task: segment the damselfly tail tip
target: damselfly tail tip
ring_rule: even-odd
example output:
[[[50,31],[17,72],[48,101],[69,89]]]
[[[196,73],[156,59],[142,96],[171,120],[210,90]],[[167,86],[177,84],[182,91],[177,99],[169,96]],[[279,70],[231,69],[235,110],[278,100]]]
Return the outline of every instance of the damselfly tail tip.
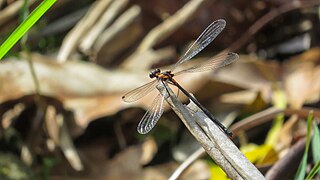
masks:
[[[139,128],[138,126],[137,130],[139,134],[143,135],[148,133],[150,131],[147,131],[143,129],[139,129]]]
[[[223,19],[220,19],[216,20],[216,22],[220,22],[224,24],[226,24],[226,21]]]

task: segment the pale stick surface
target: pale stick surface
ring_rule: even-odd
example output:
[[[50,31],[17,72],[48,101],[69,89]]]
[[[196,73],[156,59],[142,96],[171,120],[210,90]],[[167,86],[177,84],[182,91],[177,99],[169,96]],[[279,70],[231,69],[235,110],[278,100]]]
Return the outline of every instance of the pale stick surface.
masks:
[[[200,110],[196,105],[191,102],[188,106],[191,110],[196,111],[193,115],[198,124],[205,133],[217,148],[223,155],[229,163],[233,166],[243,179],[264,179],[264,177],[256,167],[244,156],[234,144],[219,127]]]
[[[166,100],[171,107],[183,122],[188,129],[201,145],[212,159],[224,170],[229,178],[234,179],[265,179],[261,173],[244,157],[238,149],[228,137],[203,113],[195,109],[196,114],[192,115],[189,109],[184,105],[179,101],[168,85],[160,83],[157,87],[159,91],[163,96],[168,97]],[[194,108],[191,104],[189,108]]]

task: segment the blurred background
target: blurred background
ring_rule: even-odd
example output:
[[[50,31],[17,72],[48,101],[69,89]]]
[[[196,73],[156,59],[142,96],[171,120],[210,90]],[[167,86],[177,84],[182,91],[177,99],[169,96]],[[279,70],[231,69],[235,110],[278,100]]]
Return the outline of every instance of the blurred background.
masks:
[[[158,67],[165,69],[174,64],[190,45],[212,21],[223,18],[228,24],[220,36],[191,61],[197,63],[207,60],[222,51],[236,52],[241,57],[235,63],[212,72],[189,74],[176,79],[183,87],[194,94],[200,102],[222,122],[234,132],[233,141],[253,164],[269,179],[290,179],[295,176],[303,154],[306,141],[308,113],[312,111],[312,132],[316,135],[320,114],[320,13],[319,0],[267,0],[263,1],[247,0],[221,1],[207,0],[65,0],[56,2],[52,7],[14,48],[10,50],[0,65],[0,112],[1,116],[0,135],[0,179],[166,179],[192,154],[202,148],[191,135],[172,110],[168,107],[155,128],[147,135],[140,135],[136,130],[137,125],[154,98],[156,91],[134,103],[126,103],[120,98],[127,92],[150,81],[148,74],[150,70]],[[40,2],[33,0],[0,0],[0,42],[2,43],[23,20],[23,16],[38,6]],[[181,175],[179,179],[227,179],[226,174],[202,151]],[[320,159],[319,154],[313,154],[307,163],[311,167]],[[312,143],[312,148],[320,148],[319,138]],[[188,103],[187,98],[180,93],[181,102]],[[276,163],[278,174],[274,175]]]

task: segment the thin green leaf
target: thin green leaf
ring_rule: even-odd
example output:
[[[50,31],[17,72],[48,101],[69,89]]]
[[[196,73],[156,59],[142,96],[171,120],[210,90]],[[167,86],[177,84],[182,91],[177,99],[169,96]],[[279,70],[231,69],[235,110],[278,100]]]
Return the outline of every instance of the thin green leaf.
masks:
[[[23,23],[21,23],[9,37],[0,47],[0,61],[6,53],[18,42],[21,38],[43,15],[56,1],[57,0],[44,0],[28,17]]]
[[[307,153],[304,153],[302,160],[300,164],[297,172],[295,176],[295,180],[303,180],[305,176],[306,167],[307,163]]]
[[[313,161],[316,165],[317,161],[319,164],[320,158],[320,150],[319,152],[320,146],[320,138],[319,129],[316,123],[314,123],[314,128],[313,133],[314,131],[313,135],[314,133],[312,140],[312,144],[311,148],[312,148]],[[318,174],[320,177],[320,171],[319,169]]]
[[[308,180],[312,179],[316,173],[320,170],[320,162],[319,160],[313,168],[312,168],[310,172],[306,178]]]
[[[303,180],[305,176],[307,163],[308,151],[309,151],[310,141],[311,127],[312,123],[313,111],[310,111],[309,116],[308,114],[308,119],[307,134],[307,138],[306,145],[303,157],[301,162],[300,163],[298,170],[295,176],[295,180]]]

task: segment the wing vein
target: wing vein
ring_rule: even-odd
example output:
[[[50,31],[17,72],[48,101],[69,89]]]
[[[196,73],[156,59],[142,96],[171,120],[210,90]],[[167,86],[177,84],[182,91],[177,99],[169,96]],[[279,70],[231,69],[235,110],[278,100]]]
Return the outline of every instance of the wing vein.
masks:
[[[196,55],[202,50],[210,44],[221,32],[225,27],[226,23],[222,18],[211,23],[202,33],[197,39],[189,48],[186,52],[173,67],[172,71],[178,66],[186,61],[190,60],[190,59]]]
[[[158,82],[158,80],[154,80],[137,88],[125,94],[122,98],[123,101],[128,102],[133,102],[141,98],[149,93],[154,89],[155,89],[155,84],[159,83]]]
[[[200,64],[190,68],[182,70],[174,74],[177,76],[177,75],[185,73],[200,72],[206,71],[213,70],[217,69],[232,63],[233,62],[239,58],[239,57],[236,53],[228,52],[230,53],[226,53],[215,56],[209,60],[206,61]]]
[[[161,94],[158,94],[156,98],[154,100],[152,104],[148,110],[142,118],[139,123],[137,127],[137,131],[141,134],[145,134],[149,132],[156,124],[160,118],[164,111],[163,105],[164,103],[164,97],[161,96]]]

